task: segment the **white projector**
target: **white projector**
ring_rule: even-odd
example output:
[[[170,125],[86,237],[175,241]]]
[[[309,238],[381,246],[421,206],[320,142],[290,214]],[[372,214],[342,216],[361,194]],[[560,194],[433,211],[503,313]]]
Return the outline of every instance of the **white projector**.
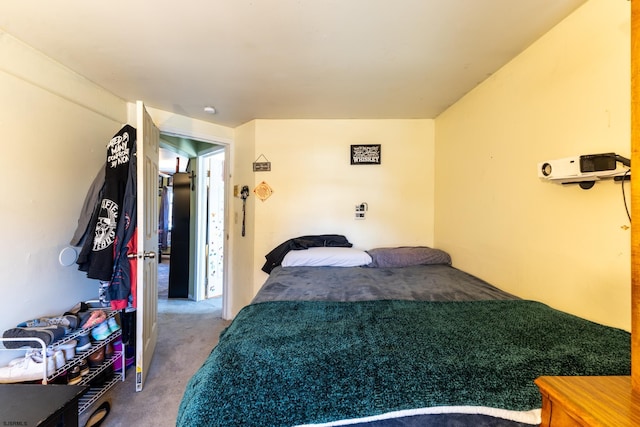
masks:
[[[630,164],[629,160],[613,153],[606,153],[602,154],[586,155],[565,158],[538,163],[538,176],[539,178],[562,184],[569,183],[596,182],[595,181],[606,178],[612,178],[623,175],[628,172]],[[618,167],[618,161],[627,167]]]
[[[579,155],[575,157],[571,157],[543,162],[538,164],[538,177],[541,178],[551,180],[561,180],[583,179],[580,170]]]

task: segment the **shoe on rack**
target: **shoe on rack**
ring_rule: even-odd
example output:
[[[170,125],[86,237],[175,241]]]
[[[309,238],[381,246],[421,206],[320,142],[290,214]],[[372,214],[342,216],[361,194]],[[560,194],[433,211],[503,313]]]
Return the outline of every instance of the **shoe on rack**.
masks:
[[[79,317],[76,315],[68,314],[60,316],[48,318],[47,320],[50,325],[57,325],[62,326],[70,330],[73,330],[79,328]]]
[[[90,371],[90,369],[87,359],[82,359],[82,360],[79,366],[81,376],[88,375]]]
[[[64,357],[64,353],[60,350],[55,350],[47,349],[47,377],[51,376],[56,371],[61,368],[67,363]],[[43,363],[42,350],[37,350],[29,350],[25,353],[25,357],[29,357],[33,359],[36,363]],[[20,362],[23,357],[9,361],[9,365],[14,365]]]
[[[66,362],[64,354],[61,350],[55,350],[47,349],[46,353],[47,357],[47,376],[51,376],[56,370],[60,369],[64,366]],[[32,350],[26,350],[25,357],[30,357],[37,363],[44,363],[41,350],[30,349]],[[23,358],[17,358],[9,362],[10,366],[21,362]]]
[[[79,302],[66,312],[63,314],[67,315],[68,314],[77,315],[82,312],[87,312],[89,309],[89,305],[84,302]]]
[[[61,368],[65,365],[66,361],[64,354],[61,350],[54,350],[47,349],[47,362],[48,370],[47,372],[48,376],[52,375],[55,371]],[[42,362],[42,357],[40,350],[31,356],[38,362]]]
[[[38,362],[30,356],[25,355],[25,357],[11,361],[9,365],[0,367],[0,383],[6,384],[9,383],[15,383],[29,381],[42,380],[46,375],[46,371],[44,363],[42,361]]]
[[[20,357],[9,361],[8,366],[10,367],[17,366],[23,363],[25,358],[29,358],[31,359],[40,366],[44,367],[43,363],[43,359],[41,355],[41,351],[35,350],[28,350],[23,357]],[[49,376],[56,370],[55,360],[51,357],[47,357],[46,371],[46,375]],[[42,377],[42,371],[40,375]]]
[[[127,369],[132,366],[136,363],[136,350],[134,346],[129,345],[125,345],[125,369]]]
[[[94,327],[91,331],[91,335],[96,341],[100,341],[106,339],[111,333],[111,332],[107,323],[108,322],[104,322]]]
[[[75,366],[69,371],[68,376],[68,380],[67,384],[71,385],[75,385],[79,383],[82,379],[79,366]]]
[[[68,383],[68,378],[67,371],[62,371],[62,372],[58,374],[52,379],[48,382],[48,384],[67,385]]]
[[[66,315],[52,317],[45,317],[37,319],[28,320],[17,325],[17,327],[35,327],[58,326],[62,326],[68,330],[72,330],[77,328],[79,324],[79,318],[75,315],[70,314]]]
[[[124,364],[124,358],[122,353],[123,349],[123,345],[121,339],[117,338],[112,344],[113,349],[113,353],[110,357],[114,357],[113,366],[115,371],[118,372],[122,371]]]
[[[86,311],[78,313],[79,321],[81,327],[84,328],[84,325],[88,320],[91,316],[93,312],[91,311]]]
[[[47,375],[50,376],[57,370],[63,367],[66,363],[65,359],[64,354],[61,350],[52,351],[48,349],[47,352]],[[44,362],[40,351],[32,353],[32,357],[36,362],[40,363]]]
[[[76,349],[74,349],[78,352],[80,352],[88,350],[92,346],[91,341],[89,336],[90,332],[89,330],[83,330],[78,337]]]
[[[3,334],[3,338],[38,338],[42,340],[46,346],[47,346],[60,339],[67,333],[64,327],[56,326],[47,326],[45,327],[17,327],[6,330]],[[37,341],[5,341],[4,344],[5,348],[16,349],[27,346],[37,348],[42,348],[41,344]]]
[[[120,325],[118,323],[115,318],[116,317],[110,317],[107,321],[107,323],[111,333],[115,332],[121,329]]]
[[[106,321],[107,317],[105,311],[98,309],[100,310],[95,310],[91,311],[89,317],[85,319],[81,325],[82,328],[87,329],[97,325]]]
[[[78,341],[76,340],[71,340],[59,346],[59,349],[63,351],[65,359],[70,360],[74,358],[75,356],[75,351],[77,344],[78,346]]]
[[[66,363],[66,358],[65,353],[61,350],[57,350],[53,352],[53,358],[55,362],[56,370],[61,369]]]
[[[100,366],[104,361],[105,359],[105,347],[101,347],[101,348],[95,351],[91,354],[89,355],[87,359],[88,359],[89,366],[94,367]]]
[[[106,359],[110,359],[114,354],[114,348],[113,343],[109,342],[105,347],[105,357]]]

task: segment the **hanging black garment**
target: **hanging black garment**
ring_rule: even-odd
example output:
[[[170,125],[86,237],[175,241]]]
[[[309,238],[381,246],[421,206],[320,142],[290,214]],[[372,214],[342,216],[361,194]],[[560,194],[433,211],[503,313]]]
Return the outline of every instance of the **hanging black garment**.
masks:
[[[105,178],[105,167],[103,164],[99,169],[88,191],[83,204],[78,221],[78,224],[73,236],[70,241],[71,246],[83,246],[86,237],[88,233],[89,227],[93,213],[98,202],[102,197]]]
[[[105,281],[111,280],[114,263],[114,246],[117,225],[120,218],[126,187],[133,144],[136,139],[136,129],[126,124],[110,141],[107,147],[107,156],[105,168],[105,180],[102,197],[95,209],[89,227],[89,234],[78,257],[79,270],[87,272],[87,277]]]
[[[121,210],[121,217],[118,223],[116,231],[116,237],[114,245],[114,262],[113,273],[109,289],[109,296],[112,309],[123,309],[127,307],[128,300],[132,292],[135,291],[133,284],[136,280],[135,273],[131,266],[132,262],[128,258],[128,253],[137,253],[137,243],[134,238],[137,228],[137,170],[136,141],[133,141],[129,165],[127,184]],[[133,307],[136,307],[134,295],[134,303]]]

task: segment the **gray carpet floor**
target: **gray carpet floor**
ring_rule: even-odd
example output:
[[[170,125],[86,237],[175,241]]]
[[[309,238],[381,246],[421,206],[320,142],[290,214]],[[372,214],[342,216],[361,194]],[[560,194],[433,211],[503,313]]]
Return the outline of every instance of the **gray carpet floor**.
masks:
[[[109,390],[102,399],[86,410],[79,418],[79,426],[84,426],[90,414],[105,400],[110,402],[111,411],[102,424],[103,427],[135,426],[152,426],[156,427],[175,426],[179,403],[187,383],[190,378],[201,365],[217,342],[219,334],[230,323],[221,319],[221,298],[197,302],[180,299],[167,299],[167,281],[168,259],[163,259],[159,266],[159,294],[158,311],[159,337],[143,391],[135,392],[135,367],[130,367],[126,372],[126,379]]]

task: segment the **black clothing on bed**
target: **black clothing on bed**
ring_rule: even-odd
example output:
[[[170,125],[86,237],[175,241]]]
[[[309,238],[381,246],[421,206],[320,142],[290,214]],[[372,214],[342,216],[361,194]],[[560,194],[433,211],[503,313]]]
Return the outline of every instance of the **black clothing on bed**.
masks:
[[[286,254],[291,250],[298,250],[307,249],[311,247],[352,247],[353,245],[343,235],[329,234],[324,235],[311,235],[294,238],[288,240],[279,245],[265,256],[266,261],[261,270],[269,274],[276,266],[280,265]]]

